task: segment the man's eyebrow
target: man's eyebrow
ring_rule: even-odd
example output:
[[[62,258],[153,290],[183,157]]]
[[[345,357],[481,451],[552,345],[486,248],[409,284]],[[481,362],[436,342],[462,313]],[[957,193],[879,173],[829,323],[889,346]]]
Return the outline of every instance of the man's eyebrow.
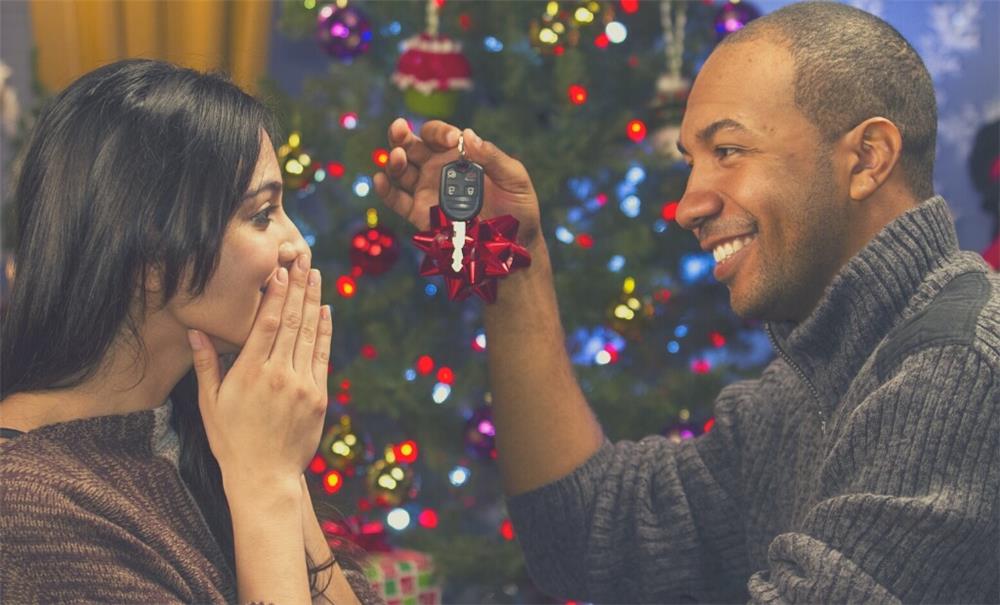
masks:
[[[751,133],[750,129],[737,121],[729,118],[725,118],[716,121],[705,127],[696,134],[696,138],[703,142],[710,141],[719,131],[726,130],[733,130],[747,134]],[[676,144],[679,151],[684,155],[690,155],[678,139]]]
[[[254,198],[263,192],[268,191],[275,193],[281,192],[282,187],[282,183],[278,181],[271,181],[264,184],[255,190],[247,192],[242,199],[244,201]]]

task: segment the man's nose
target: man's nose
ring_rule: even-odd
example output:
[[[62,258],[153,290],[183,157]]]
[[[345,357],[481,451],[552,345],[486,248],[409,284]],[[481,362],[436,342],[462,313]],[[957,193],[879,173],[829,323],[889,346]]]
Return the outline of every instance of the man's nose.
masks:
[[[688,183],[687,188],[677,207],[676,222],[686,229],[694,231],[701,227],[705,222],[721,213],[723,206],[722,198],[709,188],[693,181],[693,174]]]

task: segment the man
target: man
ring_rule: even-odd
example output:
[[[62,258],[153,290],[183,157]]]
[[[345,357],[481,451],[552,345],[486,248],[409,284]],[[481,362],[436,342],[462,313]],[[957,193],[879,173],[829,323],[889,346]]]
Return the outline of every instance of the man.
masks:
[[[573,376],[565,350],[534,190],[523,166],[466,129],[466,150],[488,173],[484,215],[514,214],[534,264],[501,282],[498,302],[485,308],[498,453],[510,510],[533,577],[542,588],[561,597],[606,602],[899,602],[995,602],[1000,599],[998,554],[1000,499],[1000,281],[975,254],[960,252],[945,202],[931,191],[937,113],[931,81],[918,55],[892,27],[867,13],[838,4],[792,5],[752,23],[716,48],[695,81],[681,129],[680,146],[692,168],[677,220],[718,258],[714,276],[729,287],[733,309],[742,316],[765,319],[778,356],[759,379],[727,386],[715,400],[715,428],[700,438],[674,445],[661,437],[611,444],[603,436]],[[376,189],[390,206],[424,229],[436,200],[440,166],[455,157],[458,130],[440,122],[428,123],[418,138],[399,120],[389,128],[393,149],[386,175],[377,176]]]

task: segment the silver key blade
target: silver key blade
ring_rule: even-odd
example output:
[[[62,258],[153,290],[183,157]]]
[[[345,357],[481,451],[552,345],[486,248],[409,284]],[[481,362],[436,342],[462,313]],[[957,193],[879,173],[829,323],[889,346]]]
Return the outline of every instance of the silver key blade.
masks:
[[[453,230],[452,243],[454,247],[452,257],[452,267],[453,271],[458,272],[461,270],[464,257],[464,246],[466,234],[466,223],[463,221],[455,221],[453,224]]]

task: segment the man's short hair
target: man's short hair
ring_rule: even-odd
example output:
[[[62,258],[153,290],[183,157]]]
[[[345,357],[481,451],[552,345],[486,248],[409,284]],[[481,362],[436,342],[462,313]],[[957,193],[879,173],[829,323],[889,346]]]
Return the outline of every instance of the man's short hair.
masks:
[[[900,164],[906,182],[913,194],[923,199],[932,196],[937,118],[936,100],[932,80],[922,60],[910,44],[890,25],[876,16],[850,6],[831,2],[807,2],[787,6],[750,23],[744,28],[726,37],[719,46],[759,40],[771,40],[788,49],[795,62],[795,104],[819,130],[825,143],[829,144],[868,118],[883,117],[893,122],[901,131],[902,145]]]

